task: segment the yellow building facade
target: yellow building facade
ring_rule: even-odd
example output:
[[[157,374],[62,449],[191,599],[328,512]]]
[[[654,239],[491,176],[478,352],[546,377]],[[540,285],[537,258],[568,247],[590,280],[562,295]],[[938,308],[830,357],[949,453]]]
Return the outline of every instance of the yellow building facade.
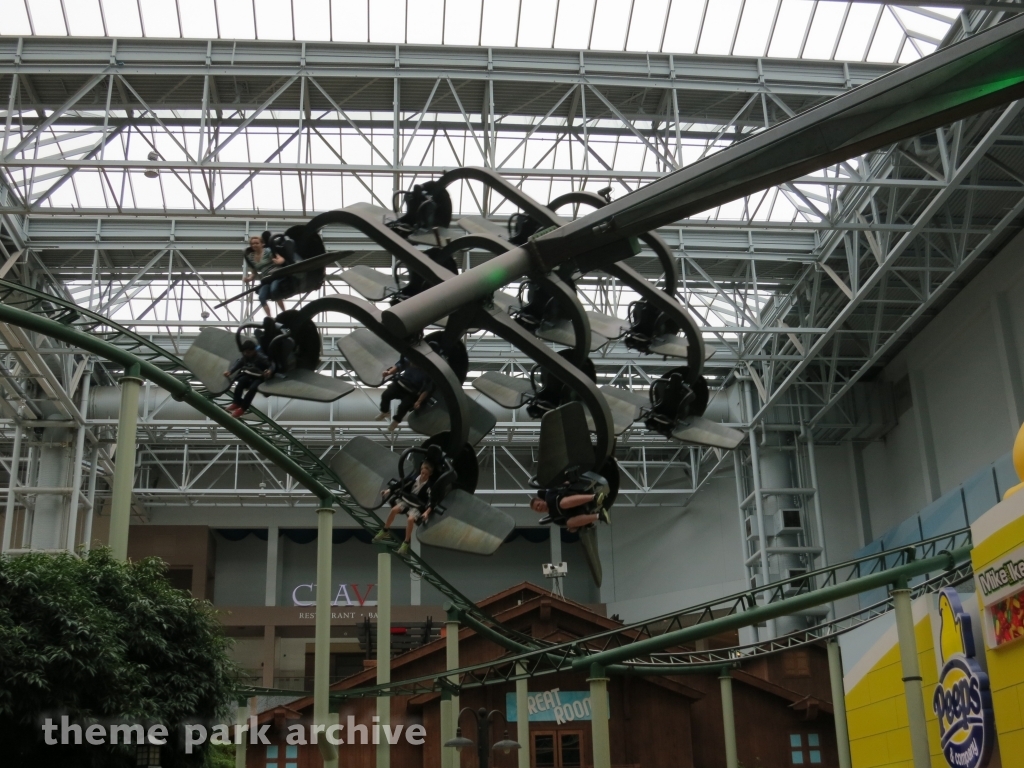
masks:
[[[935,594],[920,597],[912,603],[932,768],[1011,768],[1024,765],[1024,494],[1010,495],[972,524],[974,586],[959,594],[965,625],[972,628],[971,637],[960,638],[960,618]],[[890,613],[888,625],[850,660],[844,646],[844,678],[853,768],[920,768],[913,763],[897,631]],[[978,668],[987,680],[991,696],[980,689],[970,694],[984,697],[985,716],[972,709],[968,719],[966,702],[962,719],[955,692],[968,690],[968,674],[948,669],[950,656],[965,657],[973,644]],[[987,757],[970,744],[955,745],[957,739],[966,739],[969,731],[982,735],[991,749]],[[936,709],[945,713],[946,745],[942,744],[940,722]],[[942,695],[935,695],[943,671],[947,672]]]

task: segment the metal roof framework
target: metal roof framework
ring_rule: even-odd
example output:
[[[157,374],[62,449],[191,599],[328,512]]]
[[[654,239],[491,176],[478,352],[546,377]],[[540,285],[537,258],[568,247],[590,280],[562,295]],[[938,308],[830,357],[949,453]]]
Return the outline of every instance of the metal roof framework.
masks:
[[[235,291],[245,236],[308,219],[316,211],[360,201],[389,204],[392,192],[459,164],[495,167],[543,202],[570,188],[628,190],[888,71],[888,64],[619,52],[209,40],[50,38],[0,38],[0,98],[6,94],[0,210],[5,273],[58,291],[179,351],[203,323],[234,324],[252,314],[252,305],[216,310],[212,306]],[[856,421],[843,399],[858,379],[879,367],[1017,227],[1024,205],[1024,128],[1016,104],[766,191],[662,230],[679,259],[683,299],[701,320],[710,349],[709,373],[718,385],[738,373],[755,381],[761,419],[794,422],[810,418],[820,440],[840,439]],[[177,478],[150,501],[172,505],[203,489],[188,478],[215,479],[244,460],[239,451],[220,451],[224,436],[209,428],[210,455],[170,459],[197,439],[192,426],[144,421],[143,467]],[[658,451],[638,430],[623,441],[633,463],[636,497],[697,491],[723,461],[714,451],[686,449],[687,472],[666,472],[680,453]],[[518,423],[488,442],[495,492],[517,490],[535,426]],[[641,387],[672,363],[636,359],[613,343],[596,359],[602,379]],[[632,296],[606,277],[582,283],[583,303],[622,316]],[[362,262],[388,270],[391,259],[351,229],[326,230],[327,247],[355,248]],[[512,210],[468,181],[455,191],[456,210],[499,218]],[[472,355],[482,371],[525,365],[494,339],[478,338]],[[270,468],[262,467],[228,497],[259,498],[276,482],[289,504],[300,500]],[[951,40],[998,20],[1000,14],[978,10],[963,13],[945,34]],[[339,425],[296,424],[309,440],[329,446]],[[9,381],[25,374],[14,356],[7,357]],[[654,278],[654,259],[640,255],[637,266]],[[327,366],[342,365],[327,343]]]

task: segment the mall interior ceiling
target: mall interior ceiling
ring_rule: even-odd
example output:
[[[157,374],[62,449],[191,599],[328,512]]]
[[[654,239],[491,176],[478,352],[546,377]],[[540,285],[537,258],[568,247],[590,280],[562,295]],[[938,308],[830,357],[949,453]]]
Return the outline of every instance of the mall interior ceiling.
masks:
[[[608,191],[612,200],[1013,16],[1018,6],[1002,2],[716,2],[580,0],[573,2],[298,2],[12,0],[0,20],[0,109],[4,116],[0,172],[0,279],[48,293],[110,318],[177,356],[206,328],[233,329],[263,316],[253,296],[221,304],[242,291],[243,252],[252,235],[282,231],[325,211],[362,203],[392,209],[395,194],[464,165],[491,168],[542,205],[570,191]],[[1014,301],[1024,284],[1013,263],[1024,218],[1024,121],[1015,102],[810,173],[658,229],[679,269],[678,297],[697,321],[706,346],[709,417],[749,433],[736,451],[665,441],[635,422],[616,441],[622,480],[612,526],[601,531],[601,550],[611,570],[603,586],[578,595],[640,617],[784,573],[849,557],[1006,455],[1024,413],[1024,317]],[[0,476],[5,550],[70,549],[93,542],[110,495],[121,367],[0,323]],[[212,530],[312,528],[315,498],[216,424],[147,383],[142,389],[132,525],[207,526]],[[421,438],[374,420],[377,393],[358,382],[336,344],[359,323],[335,319],[321,324],[322,371],[354,383],[356,392],[330,405],[261,397],[256,405],[326,460],[358,434],[404,449]],[[540,424],[520,411],[503,410],[478,446],[479,494],[529,529],[539,523],[528,507]],[[642,355],[613,339],[591,354],[599,383],[642,393],[679,361]],[[332,223],[322,233],[327,250],[353,253],[329,269],[319,296],[350,292],[339,274],[355,264],[393,274],[395,258],[357,229]],[[524,376],[534,363],[504,340],[480,331],[468,337],[472,379],[488,371]],[[637,295],[613,276],[590,272],[576,286],[585,309],[625,319]],[[518,208],[474,180],[450,187],[456,217],[483,217],[502,227]],[[777,518],[778,555],[771,563],[756,532]],[[652,281],[662,273],[654,253],[643,249],[630,263]],[[512,584],[517,563],[503,559],[493,585]],[[462,269],[492,257],[470,249],[459,256]],[[546,548],[526,572],[538,583]]]

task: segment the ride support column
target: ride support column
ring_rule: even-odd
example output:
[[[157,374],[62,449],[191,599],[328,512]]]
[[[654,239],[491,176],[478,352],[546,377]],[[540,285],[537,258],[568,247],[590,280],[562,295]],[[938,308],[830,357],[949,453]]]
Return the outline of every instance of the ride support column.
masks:
[[[611,768],[609,722],[610,717],[608,693],[608,679],[604,667],[595,664],[591,666],[589,679],[592,720],[592,738],[593,768]]]
[[[387,546],[378,546],[378,580],[376,680],[378,685],[391,683],[391,614],[392,594],[391,579],[392,573],[391,552]],[[391,697],[386,695],[377,696],[376,706],[380,727],[380,738],[376,748],[376,768],[390,768],[390,745],[386,737],[383,726],[391,724]]]
[[[832,698],[836,736],[839,768],[852,768],[852,761],[850,747],[841,653],[840,644],[834,639],[827,643]]]
[[[237,702],[236,712],[235,755],[235,768],[246,768],[246,744],[248,736],[248,729],[247,725],[248,721],[249,711],[248,703],[246,699],[239,699]]]
[[[325,768],[332,768],[337,765],[338,750],[336,746],[329,743],[323,731],[332,724],[329,714],[330,659],[330,634],[332,603],[331,595],[332,575],[333,522],[334,509],[325,505],[318,509],[316,612],[314,647],[314,725],[324,729],[318,734],[317,743]]]
[[[140,386],[143,382],[138,363],[127,368],[120,380],[122,390],[118,424],[114,473],[112,483],[111,515],[109,533],[109,543],[115,560],[127,561],[127,555],[132,493],[136,456],[137,427]]]
[[[530,768],[531,747],[530,743],[528,689],[528,681],[526,677],[526,665],[518,662],[516,672],[519,676],[515,682],[515,687],[517,719],[517,731],[516,739],[521,746],[517,753],[517,768]]]
[[[931,762],[921,678],[910,590],[904,578],[891,592],[894,605],[908,719],[914,768],[931,768]]]
[[[728,669],[723,669],[719,677],[722,702],[722,708],[726,763],[726,768],[738,768],[738,755],[731,674]]]
[[[458,610],[449,603],[445,603],[446,613],[445,632],[446,644],[446,670],[451,670],[459,668],[459,619]],[[457,721],[460,710],[459,696],[453,692],[450,697],[448,708],[447,724],[444,718],[444,711],[442,708],[442,744],[456,737]],[[442,768],[458,768],[460,757],[456,750],[442,748]],[[454,687],[458,685],[458,676],[451,675],[447,678]]]

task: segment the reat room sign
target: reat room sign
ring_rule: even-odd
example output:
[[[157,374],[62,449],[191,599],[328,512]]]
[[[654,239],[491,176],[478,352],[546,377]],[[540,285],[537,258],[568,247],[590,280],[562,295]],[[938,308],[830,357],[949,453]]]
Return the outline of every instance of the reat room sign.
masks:
[[[367,600],[375,584],[367,584],[364,592],[360,592],[360,585],[355,583],[349,584],[341,583],[331,604],[333,607],[342,606],[377,606],[377,600]],[[292,592],[293,605],[305,607],[315,605],[315,599],[316,583],[302,584],[295,587]]]

